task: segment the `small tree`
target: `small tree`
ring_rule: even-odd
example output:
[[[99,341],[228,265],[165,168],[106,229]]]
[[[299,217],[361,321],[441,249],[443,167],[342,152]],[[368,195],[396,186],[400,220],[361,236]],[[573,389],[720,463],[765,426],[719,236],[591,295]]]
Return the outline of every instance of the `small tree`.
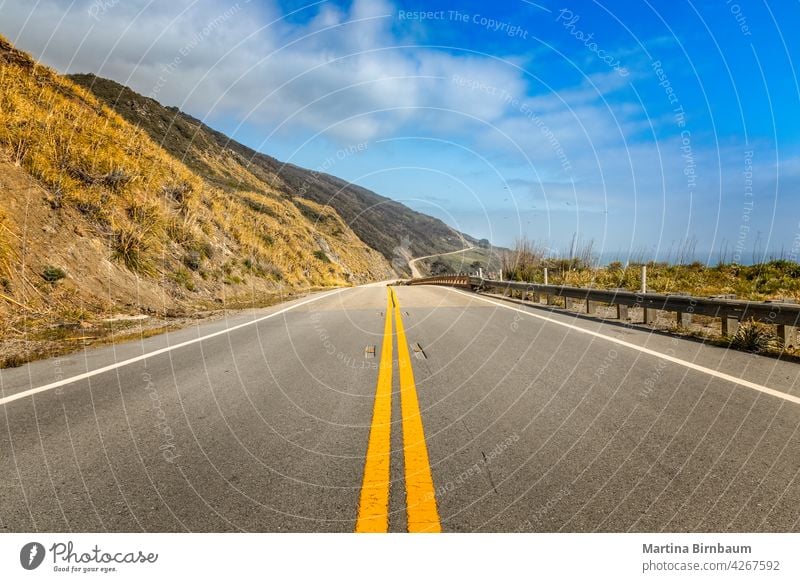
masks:
[[[437,258],[431,263],[430,268],[430,274],[433,276],[444,275],[450,273],[451,269],[449,267],[441,258]]]

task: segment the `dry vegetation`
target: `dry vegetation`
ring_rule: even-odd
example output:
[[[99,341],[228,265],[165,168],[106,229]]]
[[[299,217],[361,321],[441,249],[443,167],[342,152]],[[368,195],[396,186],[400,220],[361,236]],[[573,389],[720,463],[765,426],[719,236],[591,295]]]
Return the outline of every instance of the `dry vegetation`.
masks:
[[[335,211],[308,200],[298,204],[234,162],[219,155],[207,162],[236,181],[237,188],[225,189],[197,175],[155,143],[148,134],[124,120],[87,91],[39,64],[0,37],[0,320],[3,324],[0,343],[32,336],[30,331],[90,319],[114,312],[170,313],[192,311],[234,302],[256,304],[299,290],[354,283],[387,277],[388,262],[358,239]]]
[[[515,245],[514,249],[503,254],[503,279],[542,283],[544,267],[548,269],[548,282],[553,285],[565,285],[577,287],[616,288],[638,291],[641,287],[641,265],[647,265],[647,291],[661,293],[686,293],[697,296],[732,295],[737,298],[756,301],[772,299],[800,301],[800,264],[793,261],[779,259],[751,266],[729,263],[708,266],[693,260],[693,243],[678,253],[676,263],[636,261],[625,265],[618,261],[600,267],[589,243],[583,244],[575,240],[568,255],[561,258],[550,257],[544,245],[521,239]],[[658,329],[695,337],[723,346],[750,352],[800,359],[800,349],[796,344],[785,346],[776,335],[775,326],[748,320],[742,322],[734,336],[721,338],[718,319],[696,315],[688,327],[678,327],[673,317],[662,318],[658,314],[654,326]],[[641,310],[636,308],[637,317],[641,317]]]
[[[581,243],[576,240],[572,247],[572,252],[565,257],[555,258],[548,254],[545,245],[522,239],[517,241],[513,250],[504,254],[502,258],[503,279],[543,283],[543,269],[547,266],[549,284],[603,288],[621,288],[635,291],[640,289],[640,266],[647,264],[648,291],[662,293],[681,292],[699,296],[734,295],[738,298],[751,300],[788,299],[800,300],[800,264],[792,261],[780,259],[750,266],[730,263],[708,266],[691,259],[691,253],[678,254],[677,263],[633,261],[624,266],[619,260],[599,267],[591,242]]]

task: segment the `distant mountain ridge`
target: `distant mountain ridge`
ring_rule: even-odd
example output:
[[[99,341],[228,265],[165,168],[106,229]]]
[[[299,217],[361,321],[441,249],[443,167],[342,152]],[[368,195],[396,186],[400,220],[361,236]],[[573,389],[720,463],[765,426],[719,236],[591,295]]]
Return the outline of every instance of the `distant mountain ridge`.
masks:
[[[413,210],[400,203],[331,175],[283,163],[236,141],[176,108],[163,106],[153,99],[141,95],[119,83],[90,74],[69,75],[71,80],[89,90],[129,122],[141,128],[167,151],[210,182],[224,188],[237,189],[242,186],[234,176],[221,174],[208,163],[209,159],[229,156],[238,164],[291,199],[302,197],[334,209],[365,244],[381,253],[401,273],[408,274],[407,258],[447,252],[473,245],[477,242],[474,238],[456,231],[440,220]]]

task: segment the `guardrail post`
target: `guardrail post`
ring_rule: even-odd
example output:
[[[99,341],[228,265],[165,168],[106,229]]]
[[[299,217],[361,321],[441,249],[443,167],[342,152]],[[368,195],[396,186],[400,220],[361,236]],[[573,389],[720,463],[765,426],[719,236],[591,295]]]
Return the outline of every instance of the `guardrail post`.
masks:
[[[779,324],[777,327],[777,333],[778,337],[782,340],[784,346],[787,347],[792,346],[796,344],[797,334],[797,327],[788,325],[783,325]]]
[[[680,327],[687,327],[691,324],[692,318],[692,314],[685,312],[678,312],[676,317],[677,321],[677,325]]]
[[[728,313],[723,313],[721,317],[721,329],[722,335],[726,336],[730,336],[734,335],[737,331],[739,326],[739,321],[736,315]]]
[[[628,309],[628,305],[620,304],[616,304],[617,312],[617,318],[620,320],[628,320],[629,318]]]
[[[657,318],[656,310],[649,309],[646,307],[643,308],[643,320],[645,324],[650,324],[655,322]],[[647,266],[642,264],[640,275],[640,292],[643,294],[647,293]]]
[[[596,312],[597,303],[588,299],[587,299],[585,305],[586,303],[586,313],[589,314],[595,314]]]

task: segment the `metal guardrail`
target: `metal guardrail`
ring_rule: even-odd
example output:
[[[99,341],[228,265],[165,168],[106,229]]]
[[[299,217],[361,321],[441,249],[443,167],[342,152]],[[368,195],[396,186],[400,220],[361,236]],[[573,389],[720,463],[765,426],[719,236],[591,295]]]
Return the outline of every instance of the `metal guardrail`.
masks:
[[[413,279],[408,282],[409,285],[423,285],[427,284],[452,286],[468,288],[475,288],[471,282],[471,277],[464,275],[448,275],[446,276],[437,276],[417,279]]]
[[[723,335],[731,335],[737,331],[739,321],[753,320],[776,325],[778,335],[788,345],[795,340],[795,329],[800,323],[800,305],[791,303],[766,301],[760,302],[712,297],[699,297],[677,294],[662,294],[646,292],[636,292],[620,289],[599,289],[493,280],[466,276],[441,276],[411,280],[409,285],[428,284],[468,287],[474,290],[499,290],[504,293],[512,291],[521,293],[524,300],[531,294],[536,302],[544,295],[550,305],[553,297],[564,298],[566,308],[569,299],[585,302],[587,313],[595,313],[596,304],[616,305],[619,319],[628,319],[627,307],[642,307],[645,311],[645,323],[651,322],[656,311],[676,312],[678,325],[688,325],[693,314],[721,318]]]

